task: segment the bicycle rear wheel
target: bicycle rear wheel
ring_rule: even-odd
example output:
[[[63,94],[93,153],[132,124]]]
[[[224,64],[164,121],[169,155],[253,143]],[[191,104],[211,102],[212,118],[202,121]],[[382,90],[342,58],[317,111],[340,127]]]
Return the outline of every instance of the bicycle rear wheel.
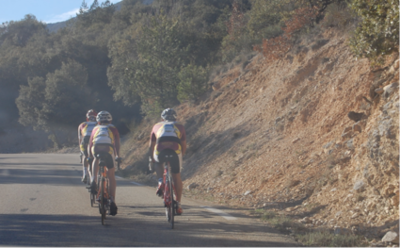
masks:
[[[96,196],[94,194],[90,193],[90,199],[91,207],[93,207],[95,202],[95,198]]]
[[[101,219],[102,225],[105,225],[106,214],[105,197],[104,199],[105,193],[104,182],[104,178],[101,178],[101,182],[100,201],[100,207]]]
[[[168,181],[169,195],[169,201],[170,203],[168,207],[168,211],[169,215],[168,218],[171,225],[171,229],[174,229],[174,223],[175,209],[174,207],[175,205],[173,191],[172,179],[170,177],[169,183]]]

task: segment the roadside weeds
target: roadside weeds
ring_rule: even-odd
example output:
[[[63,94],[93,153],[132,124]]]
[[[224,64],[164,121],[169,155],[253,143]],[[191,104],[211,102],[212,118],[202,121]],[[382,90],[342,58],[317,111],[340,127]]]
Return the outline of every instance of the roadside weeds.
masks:
[[[296,241],[306,246],[311,246],[315,247],[319,246],[326,247],[368,247],[369,243],[363,236],[359,235],[350,234],[344,235],[340,234],[336,234],[332,231],[327,229],[313,229],[305,227],[302,223],[295,222],[290,218],[282,214],[277,213],[273,211],[262,209],[256,209],[249,212],[254,216],[258,216],[261,221],[266,222],[273,227],[284,233],[288,234],[294,237]]]

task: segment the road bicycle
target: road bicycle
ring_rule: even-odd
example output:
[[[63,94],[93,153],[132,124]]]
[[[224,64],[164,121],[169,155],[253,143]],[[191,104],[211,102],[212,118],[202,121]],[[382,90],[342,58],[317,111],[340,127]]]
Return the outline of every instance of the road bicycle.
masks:
[[[164,169],[163,179],[164,187],[163,197],[165,209],[165,211],[167,219],[171,226],[171,229],[174,229],[174,216],[176,215],[177,203],[174,199],[176,195],[175,189],[172,177],[170,162],[170,159],[174,156],[172,155],[165,155],[165,162],[163,163]]]
[[[106,160],[106,156],[110,156],[106,153],[100,153],[96,155],[99,160],[99,171],[100,175],[97,186],[97,192],[98,192],[97,196],[99,200],[99,211],[101,215],[101,219],[102,225],[106,225],[105,224],[106,215],[109,215],[110,213],[111,200],[110,193],[110,187],[109,180],[107,174],[108,169],[106,169],[107,165]],[[117,158],[116,160],[118,169],[122,160],[121,158]]]
[[[104,154],[96,154],[99,159],[99,165],[100,177],[98,181],[98,197],[100,201],[99,204],[99,211],[101,215],[101,220],[103,226],[105,223],[106,215],[109,214],[110,210],[111,201],[110,197],[109,184],[109,179],[108,179],[106,166],[107,166]]]

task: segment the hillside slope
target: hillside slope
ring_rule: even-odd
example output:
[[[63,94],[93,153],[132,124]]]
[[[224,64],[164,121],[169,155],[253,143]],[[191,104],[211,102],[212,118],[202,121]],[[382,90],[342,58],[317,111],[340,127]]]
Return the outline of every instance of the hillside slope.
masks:
[[[398,54],[389,59],[382,70],[372,71],[367,60],[357,60],[351,53],[347,44],[347,37],[332,29],[311,38],[305,39],[288,53],[285,58],[268,64],[261,55],[257,55],[244,65],[235,67],[213,79],[213,92],[198,105],[184,104],[176,107],[180,119],[186,126],[188,137],[188,150],[184,160],[183,176],[185,188],[194,184],[198,193],[211,196],[223,203],[236,204],[258,208],[273,209],[284,212],[309,227],[325,227],[347,232],[359,233],[381,238],[388,230],[398,230],[399,202],[399,105],[398,76],[399,66]],[[137,129],[134,139],[126,141],[124,145],[125,156],[131,165],[131,169],[144,163],[152,121],[146,119]]]

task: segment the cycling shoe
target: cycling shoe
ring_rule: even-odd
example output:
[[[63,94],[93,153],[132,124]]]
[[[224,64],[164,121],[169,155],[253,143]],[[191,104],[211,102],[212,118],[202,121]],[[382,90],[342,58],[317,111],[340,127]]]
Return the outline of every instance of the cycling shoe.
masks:
[[[113,202],[111,202],[110,209],[110,215],[115,216],[117,213],[117,209],[118,209],[115,203]]]
[[[90,186],[89,191],[90,193],[96,195],[97,193],[97,189],[96,182],[93,181]]]

